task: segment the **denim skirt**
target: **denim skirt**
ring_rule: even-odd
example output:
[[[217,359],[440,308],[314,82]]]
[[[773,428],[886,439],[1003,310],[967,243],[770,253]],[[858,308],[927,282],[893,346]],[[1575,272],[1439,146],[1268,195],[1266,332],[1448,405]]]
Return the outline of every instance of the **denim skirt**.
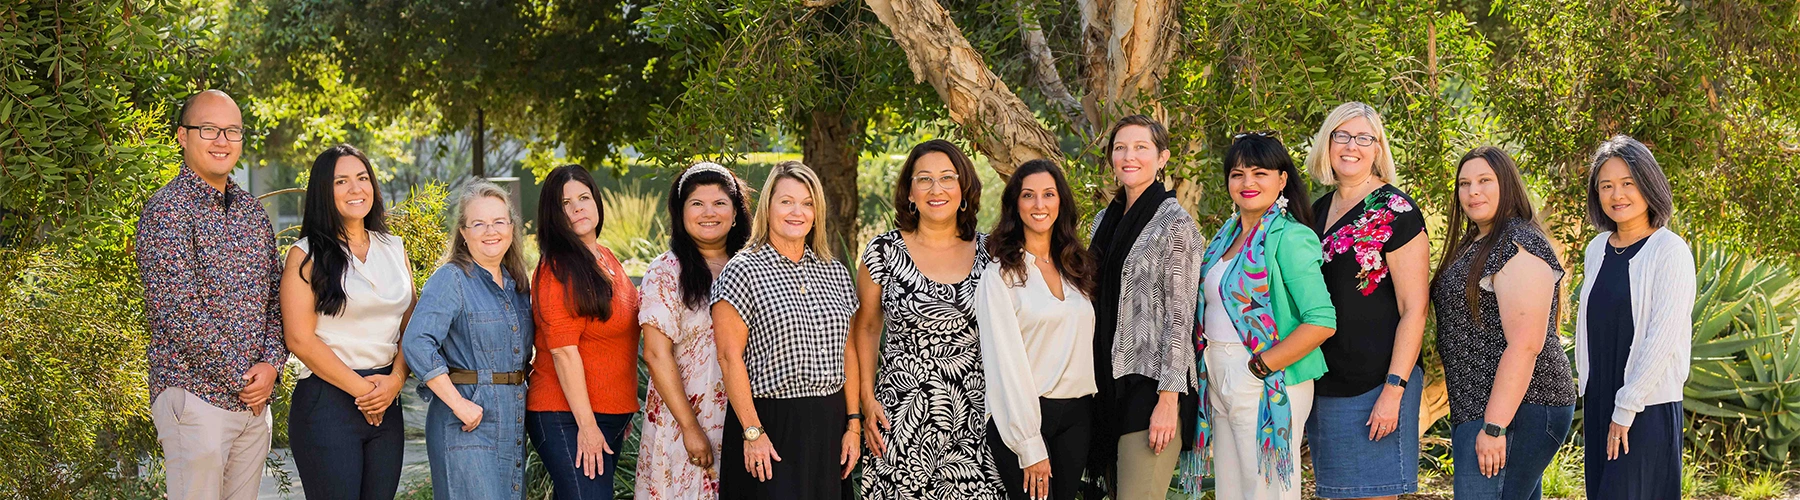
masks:
[[[1335,397],[1317,396],[1306,434],[1310,446],[1316,483],[1316,495],[1322,498],[1361,498],[1391,496],[1417,492],[1419,460],[1418,418],[1425,379],[1420,368],[1416,367],[1408,378],[1409,383],[1403,394],[1396,430],[1378,441],[1369,440],[1368,420],[1385,385],[1353,397]]]

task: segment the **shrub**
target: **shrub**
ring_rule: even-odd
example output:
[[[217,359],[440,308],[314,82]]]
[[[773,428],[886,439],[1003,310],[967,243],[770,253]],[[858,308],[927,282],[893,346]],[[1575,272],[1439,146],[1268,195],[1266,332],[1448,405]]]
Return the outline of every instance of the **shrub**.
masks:
[[[1692,371],[1684,393],[1684,409],[1694,414],[1686,435],[1701,457],[1732,464],[1747,459],[1754,465],[1782,466],[1795,461],[1790,449],[1800,434],[1800,418],[1793,410],[1800,407],[1800,391],[1793,390],[1793,383],[1800,374],[1800,335],[1795,334],[1796,311],[1800,306],[1800,288],[1792,268],[1780,262],[1755,258],[1746,253],[1730,251],[1716,245],[1696,245],[1699,291],[1695,308]]]

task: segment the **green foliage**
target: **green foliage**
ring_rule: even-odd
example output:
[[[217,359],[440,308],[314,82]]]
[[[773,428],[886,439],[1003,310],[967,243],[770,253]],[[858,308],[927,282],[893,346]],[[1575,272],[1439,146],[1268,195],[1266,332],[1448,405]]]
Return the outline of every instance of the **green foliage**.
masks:
[[[1497,1],[1485,26],[1495,47],[1494,77],[1483,94],[1527,170],[1546,182],[1539,186],[1553,231],[1565,244],[1580,241],[1589,229],[1583,224],[1586,162],[1596,143],[1613,134],[1629,134],[1650,146],[1671,182],[1679,211],[1699,223],[1686,228],[1689,238],[1753,241],[1758,248],[1800,251],[1800,214],[1784,207],[1800,193],[1800,123],[1794,120],[1800,101],[1800,5],[1777,0],[1669,2],[1657,0],[1580,1],[1566,0]]]
[[[1580,498],[1585,496],[1584,449],[1570,444],[1562,447],[1553,457],[1552,461],[1544,471],[1542,479],[1542,493],[1544,497],[1555,498]]]
[[[133,279],[119,277],[109,270],[84,266],[64,248],[48,248],[32,251],[0,250],[0,273],[11,278],[0,281],[0,454],[7,465],[0,468],[0,497],[67,498],[89,483],[103,483],[119,467],[135,470],[139,452],[154,448],[155,434],[149,420],[146,347],[141,289]]]
[[[1695,324],[1692,369],[1684,394],[1684,408],[1698,416],[1687,429],[1689,442],[1698,444],[1701,455],[1726,463],[1746,460],[1780,466],[1800,461],[1792,452],[1796,439],[1800,439],[1800,417],[1794,414],[1800,407],[1800,333],[1796,333],[1796,314],[1800,312],[1800,288],[1792,267],[1704,244],[1695,246],[1700,288],[1693,315]]]
[[[162,50],[179,10],[162,4],[139,9],[115,0],[90,2],[12,1],[0,7],[0,152],[0,246],[34,246],[53,241],[70,241],[93,247],[122,247],[130,232],[118,222],[135,220],[135,211],[176,157],[166,119],[173,96],[185,90],[169,83],[182,77]]]
[[[1343,101],[1366,101],[1382,112],[1392,151],[1404,183],[1428,214],[1440,214],[1451,187],[1451,161],[1471,146],[1489,142],[1493,124],[1478,114],[1478,93],[1487,78],[1490,50],[1482,36],[1471,28],[1460,12],[1436,10],[1429,2],[1353,2],[1349,6],[1302,0],[1259,2],[1240,0],[1205,0],[1185,4],[1183,26],[1191,32],[1187,55],[1176,61],[1163,85],[1176,144],[1191,144],[1189,151],[1177,151],[1170,167],[1173,174],[1202,184],[1207,189],[1199,210],[1202,228],[1216,227],[1231,211],[1220,168],[1222,155],[1237,132],[1272,129],[1291,150],[1300,170],[1314,135],[1328,113]]]
[[[647,269],[649,263],[668,249],[668,231],[664,192],[646,190],[641,183],[633,180],[616,189],[603,190],[601,197],[605,212],[605,222],[599,235],[600,243],[610,249],[621,262],[630,275],[641,276]]]
[[[401,238],[407,250],[409,264],[412,268],[415,290],[422,289],[426,281],[435,270],[448,245],[450,226],[449,193],[442,183],[429,183],[414,188],[405,200],[389,211],[387,220],[391,233]]]

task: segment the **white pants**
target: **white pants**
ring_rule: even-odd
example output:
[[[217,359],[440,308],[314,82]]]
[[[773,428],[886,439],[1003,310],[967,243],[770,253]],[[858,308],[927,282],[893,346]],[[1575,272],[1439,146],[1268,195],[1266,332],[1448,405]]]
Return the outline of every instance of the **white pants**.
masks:
[[[152,403],[152,417],[164,452],[168,499],[174,500],[254,500],[258,494],[265,462],[271,448],[272,411],[267,409],[259,416],[245,412],[234,412],[215,407],[199,397],[179,388],[167,388]]]
[[[1288,386],[1286,390],[1290,402],[1292,438],[1288,450],[1293,469],[1285,487],[1281,481],[1264,479],[1259,471],[1258,415],[1264,382],[1250,373],[1248,366],[1251,355],[1243,345],[1210,340],[1203,355],[1209,374],[1207,393],[1212,408],[1213,450],[1213,471],[1215,478],[1215,499],[1220,500],[1298,500],[1302,497],[1300,448],[1302,434],[1313,406],[1314,381]]]

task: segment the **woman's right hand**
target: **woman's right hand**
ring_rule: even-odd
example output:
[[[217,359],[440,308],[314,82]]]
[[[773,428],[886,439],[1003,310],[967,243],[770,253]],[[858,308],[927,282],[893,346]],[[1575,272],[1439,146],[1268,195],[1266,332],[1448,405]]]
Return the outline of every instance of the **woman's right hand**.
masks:
[[[699,468],[708,469],[712,467],[714,458],[713,453],[713,446],[706,434],[698,429],[682,429],[683,444],[689,456],[688,463]]]
[[[881,404],[870,404],[864,411],[866,416],[862,420],[864,440],[872,456],[885,458],[887,454],[884,432],[891,429],[891,424]]]
[[[466,399],[464,399],[458,403],[453,405],[449,405],[454,415],[463,423],[462,430],[465,432],[471,432],[480,424],[484,410],[480,405]]]
[[[773,463],[782,460],[774,448],[769,435],[765,434],[755,441],[746,441],[744,449],[744,462],[747,471],[759,481],[767,481],[773,477]]]
[[[1025,491],[1032,500],[1043,500],[1048,498],[1050,490],[1049,479],[1052,475],[1049,459],[1046,458],[1023,469]]]

